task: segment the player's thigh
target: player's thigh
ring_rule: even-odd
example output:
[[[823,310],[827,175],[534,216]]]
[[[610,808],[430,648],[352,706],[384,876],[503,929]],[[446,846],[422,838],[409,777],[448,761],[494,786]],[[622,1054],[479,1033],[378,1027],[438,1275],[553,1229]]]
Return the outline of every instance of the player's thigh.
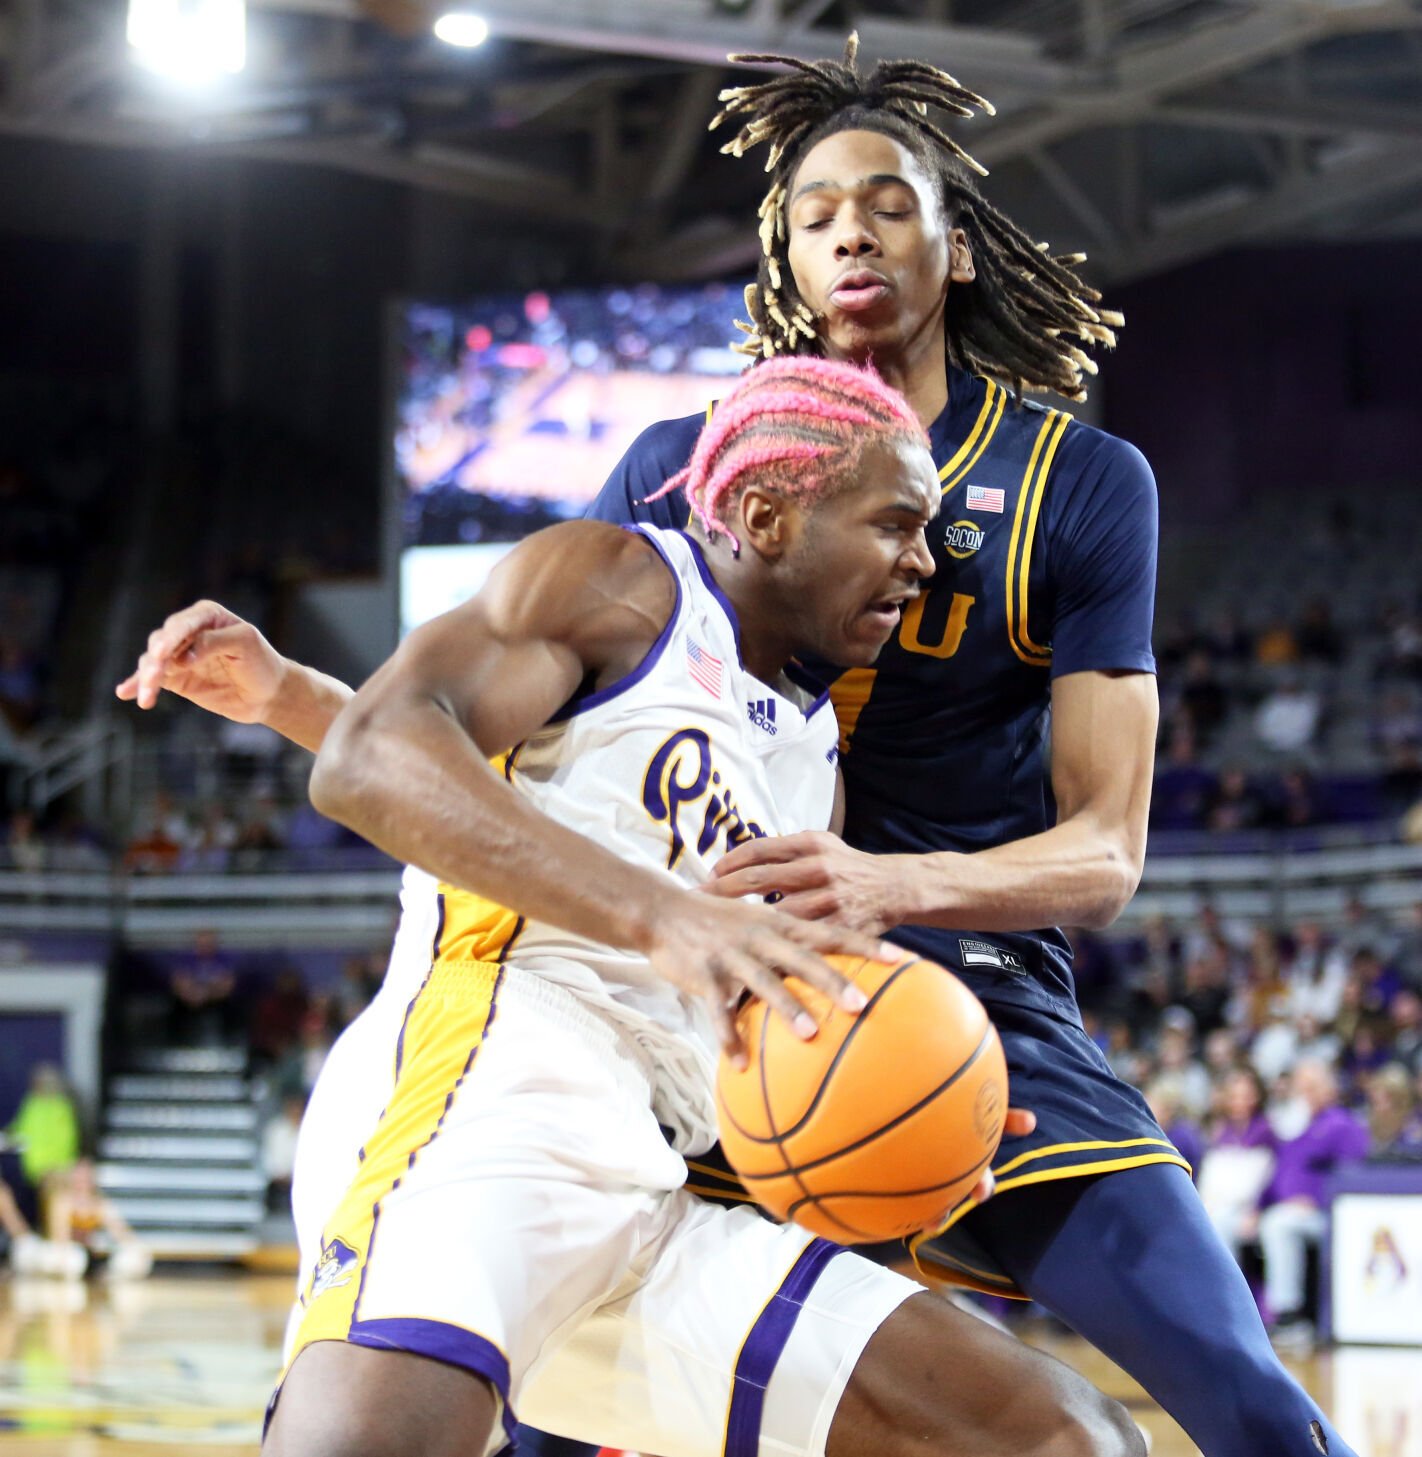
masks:
[[[466,1370],[402,1351],[376,1350],[325,1340],[304,1348],[290,1369],[263,1443],[263,1457],[389,1457],[482,1457],[505,1444],[506,1435],[498,1425],[501,1402],[491,1385]]]
[[[879,1326],[919,1287],[794,1226],[774,1226],[750,1210],[718,1208],[681,1193],[675,1223],[613,1297],[589,1314],[529,1372],[518,1415],[541,1429],[617,1448],[676,1457],[764,1457],[770,1454],[823,1454],[836,1406],[865,1347]]]
[[[948,1453],[961,1457],[1127,1457],[1145,1452],[1138,1430],[1125,1411],[1069,1368],[933,1294],[923,1292],[889,1315],[867,1345],[837,1407],[827,1443],[827,1457],[902,1457],[922,1453]]]

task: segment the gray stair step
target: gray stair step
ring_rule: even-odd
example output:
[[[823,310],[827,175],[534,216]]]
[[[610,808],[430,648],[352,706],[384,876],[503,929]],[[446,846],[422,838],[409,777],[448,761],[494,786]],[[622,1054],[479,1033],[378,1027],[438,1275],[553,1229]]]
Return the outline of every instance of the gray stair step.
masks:
[[[162,1227],[221,1228],[248,1230],[260,1221],[265,1211],[263,1200],[253,1198],[165,1198],[117,1194],[112,1201],[124,1218],[137,1230]]]
[[[221,1133],[211,1135],[146,1133],[108,1133],[100,1140],[99,1154],[106,1161],[191,1161],[208,1165],[226,1163],[254,1164],[258,1155],[258,1143],[254,1137],[231,1136]]]
[[[113,1131],[146,1130],[168,1132],[205,1132],[252,1131],[257,1128],[258,1111],[249,1104],[227,1104],[211,1106],[132,1102],[110,1105],[105,1114],[106,1129]]]
[[[112,1079],[109,1086],[109,1098],[115,1101],[178,1101],[211,1102],[244,1101],[250,1096],[246,1078],[224,1074],[206,1076],[138,1073],[121,1075]]]
[[[243,1050],[220,1048],[174,1048],[170,1049],[148,1049],[134,1055],[127,1070],[132,1073],[149,1074],[157,1073],[180,1074],[217,1074],[240,1075],[246,1071],[246,1054]]]
[[[101,1164],[97,1172],[103,1190],[116,1197],[129,1193],[140,1195],[159,1193],[185,1196],[202,1195],[260,1196],[265,1192],[267,1179],[253,1167],[237,1168],[207,1167],[198,1165],[121,1162]]]

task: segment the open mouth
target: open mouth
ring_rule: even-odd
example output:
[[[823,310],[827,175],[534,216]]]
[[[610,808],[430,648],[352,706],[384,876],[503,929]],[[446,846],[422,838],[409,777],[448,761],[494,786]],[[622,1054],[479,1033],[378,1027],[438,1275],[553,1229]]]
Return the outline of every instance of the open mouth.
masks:
[[[839,309],[848,312],[860,312],[874,307],[889,295],[890,289],[888,281],[872,270],[860,269],[848,273],[836,282],[829,296],[830,302]]]
[[[915,591],[890,595],[870,602],[866,608],[864,615],[881,626],[886,633],[891,632],[900,623],[904,607],[918,595]]]

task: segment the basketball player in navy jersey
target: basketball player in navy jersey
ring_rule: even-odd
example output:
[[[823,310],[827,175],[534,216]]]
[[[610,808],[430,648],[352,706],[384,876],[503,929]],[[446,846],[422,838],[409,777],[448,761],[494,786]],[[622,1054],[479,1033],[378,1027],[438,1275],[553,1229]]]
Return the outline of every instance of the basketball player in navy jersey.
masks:
[[[970,178],[971,161],[933,121],[929,106],[961,116],[986,103],[934,68],[915,62],[881,63],[866,77],[856,69],[852,41],[844,62],[800,63],[768,82],[723,93],[727,115],[744,123],[727,151],[771,147],[770,187],[762,206],[759,280],[747,290],[749,354],[766,358],[801,353],[872,362],[909,400],[928,430],[942,486],[942,508],[929,533],[937,571],[872,669],[846,671],[834,685],[848,804],[843,840],[812,834],[740,847],[717,866],[725,895],[777,895],[788,912],[880,930],[958,971],[988,1005],[1007,1049],[1014,1101],[1037,1112],[1036,1132],[1004,1143],[996,1168],[998,1195],[912,1248],[924,1276],[1039,1301],[1134,1375],[1210,1457],[1294,1457],[1350,1451],[1275,1357],[1242,1274],[1210,1229],[1181,1159],[1135,1090],[1115,1078],[1080,1023],[1067,938],[1055,926],[1105,927],[1132,896],[1142,868],[1158,711],[1151,643],[1157,524],[1154,478],[1133,446],[1020,398],[1024,388],[1081,398],[1090,345],[1111,345],[1120,322],[1074,272],[1079,258],[1053,259],[984,199]],[[678,503],[646,499],[685,462],[707,415],[652,425],[617,467],[591,511],[605,520],[677,521]]]

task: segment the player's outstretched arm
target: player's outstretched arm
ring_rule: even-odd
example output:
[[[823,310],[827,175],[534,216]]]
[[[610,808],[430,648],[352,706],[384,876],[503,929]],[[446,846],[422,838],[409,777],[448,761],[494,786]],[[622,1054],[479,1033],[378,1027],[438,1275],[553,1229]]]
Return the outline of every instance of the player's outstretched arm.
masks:
[[[151,634],[132,674],[116,687],[117,697],[151,710],[162,691],[172,692],[207,710],[237,722],[262,723],[308,750],[318,751],[328,728],[354,692],[345,683],[281,656],[255,627],[214,601],[202,600],[171,615]]]
[[[1022,931],[1052,924],[1099,929],[1114,920],[1134,893],[1143,866],[1158,711],[1155,677],[1145,673],[1081,672],[1060,677],[1053,686],[1053,787],[1058,806],[1058,824],[1040,834],[974,854],[869,855],[821,832],[759,840],[740,845],[715,865],[710,889],[723,896],[781,894],[780,909],[805,918],[836,921],[878,933],[905,923],[987,931]]]
[[[736,1048],[731,1007],[748,987],[811,1036],[815,1026],[781,980],[791,972],[857,1010],[863,999],[814,952],[883,955],[878,939],[790,920],[763,906],[734,905],[694,895],[546,816],[510,787],[488,761],[539,730],[582,687],[607,687],[639,665],[675,609],[675,585],[648,542],[598,522],[574,522],[549,529],[524,542],[500,563],[478,598],[413,632],[341,713],[322,746],[310,786],[314,805],[396,857],[530,917],[546,920],[580,936],[645,953],[659,972],[685,989],[706,997],[727,1049]]]

